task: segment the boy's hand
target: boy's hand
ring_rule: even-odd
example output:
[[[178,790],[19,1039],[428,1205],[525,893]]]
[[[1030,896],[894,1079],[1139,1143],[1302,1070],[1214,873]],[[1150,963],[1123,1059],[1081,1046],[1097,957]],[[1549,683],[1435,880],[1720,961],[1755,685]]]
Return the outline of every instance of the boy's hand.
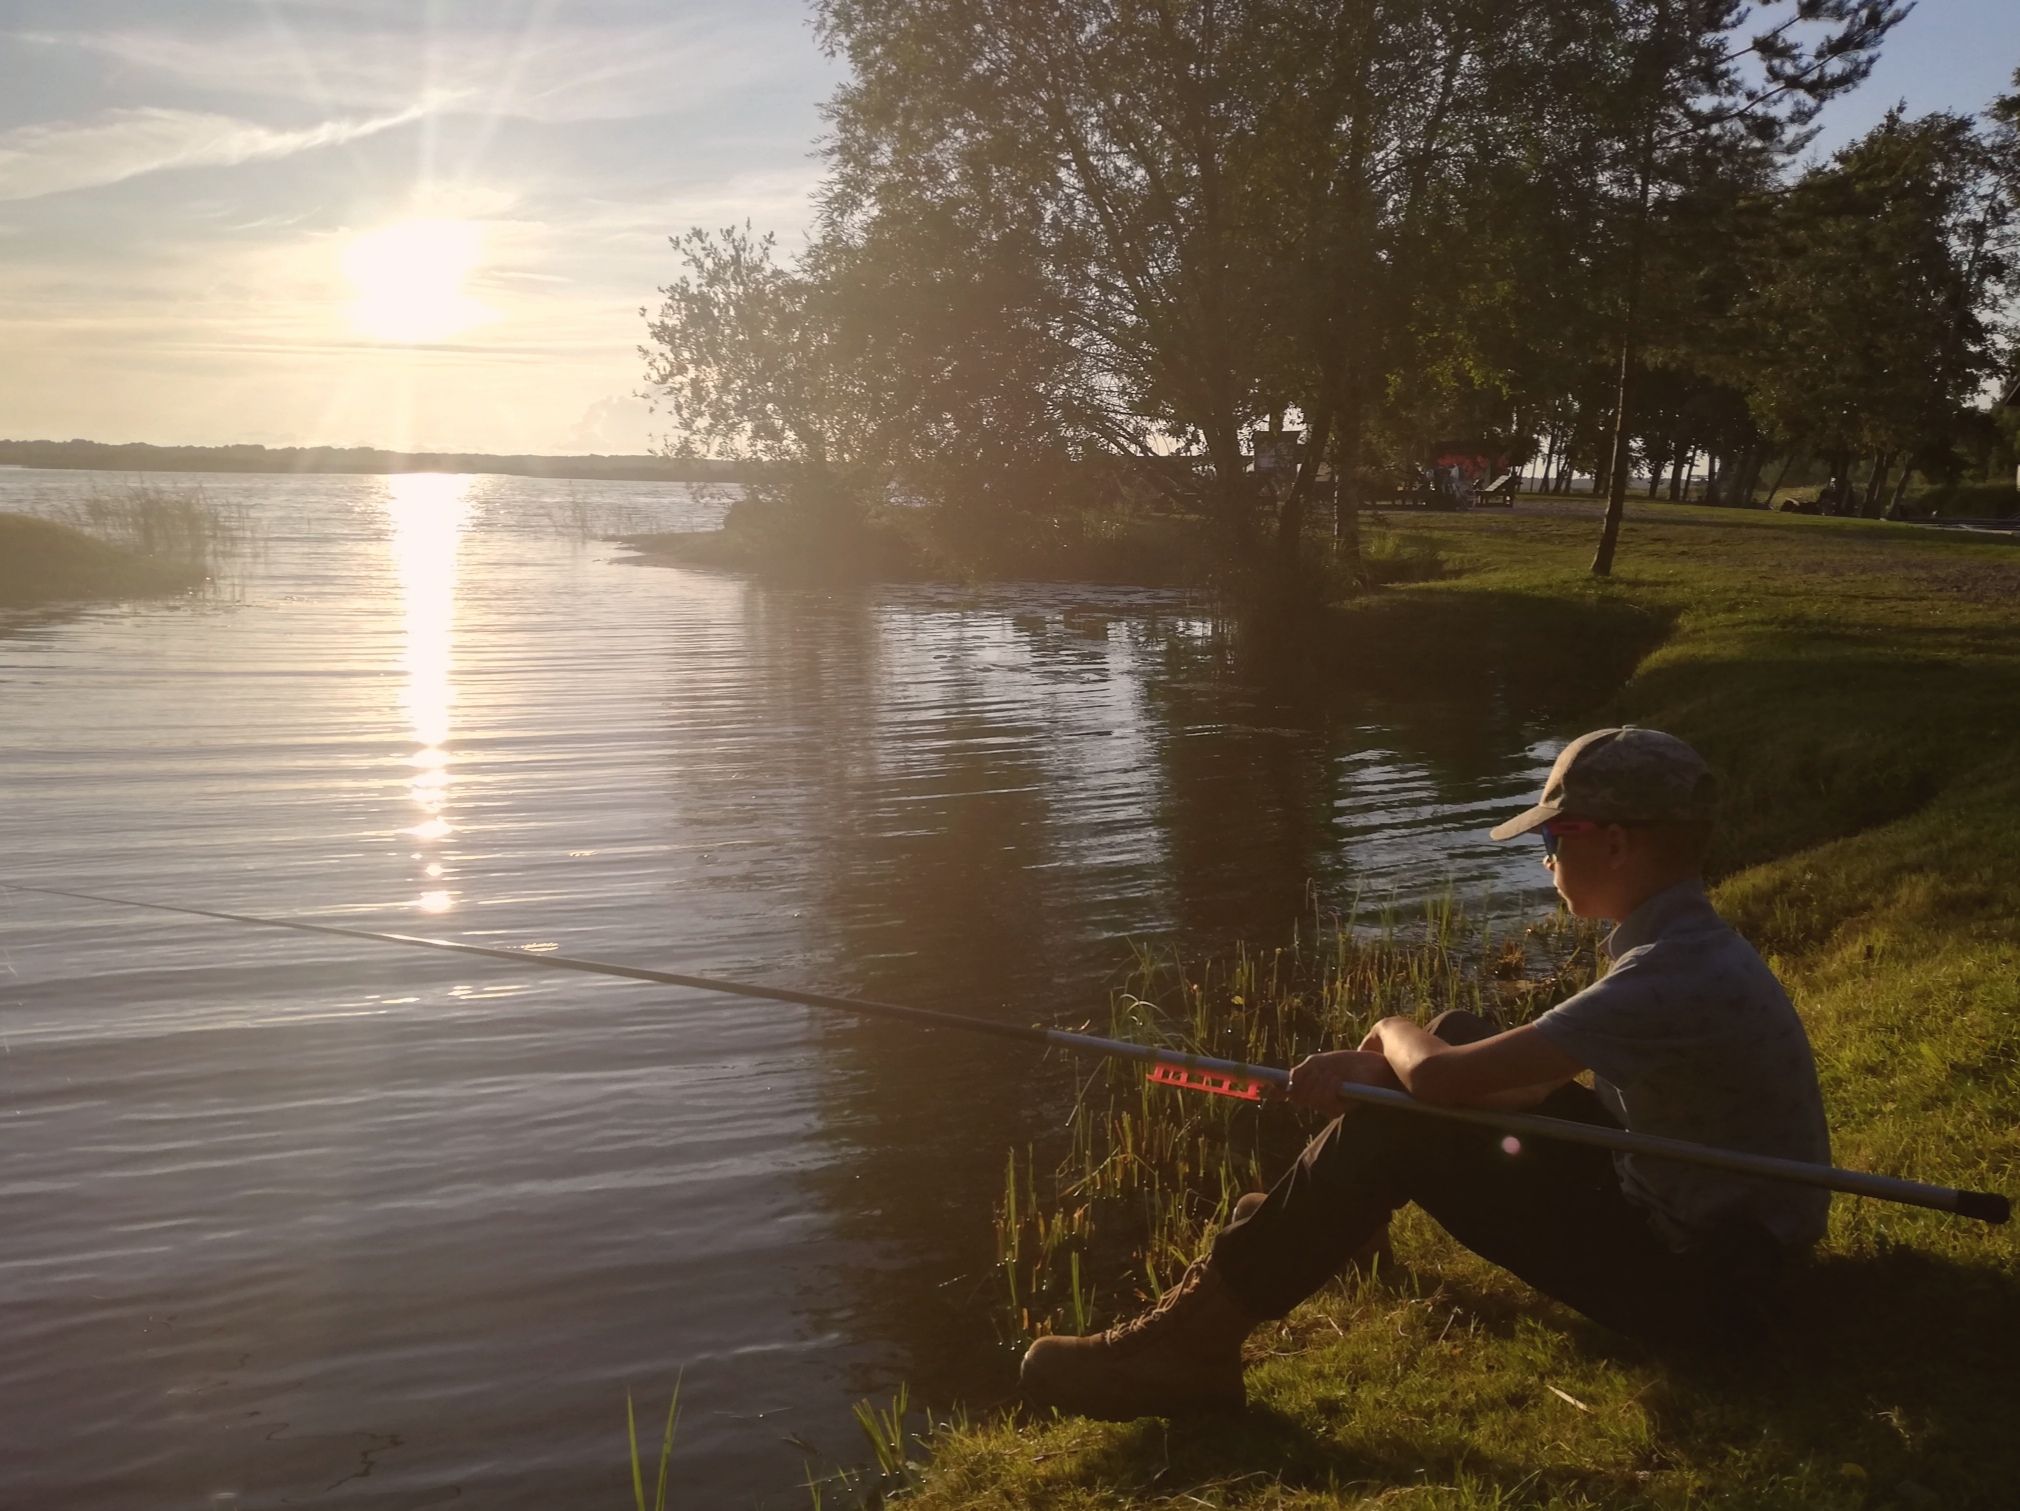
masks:
[[[1319,1053],[1308,1057],[1292,1068],[1285,1094],[1290,1101],[1329,1116],[1338,1116],[1350,1104],[1338,1093],[1341,1085],[1351,1083],[1398,1089],[1399,1083],[1381,1054],[1354,1050]]]

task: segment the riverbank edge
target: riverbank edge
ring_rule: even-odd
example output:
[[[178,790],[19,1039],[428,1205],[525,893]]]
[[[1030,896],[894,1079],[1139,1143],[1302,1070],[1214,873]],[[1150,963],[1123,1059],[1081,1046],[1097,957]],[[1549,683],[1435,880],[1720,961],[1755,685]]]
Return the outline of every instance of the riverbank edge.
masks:
[[[202,584],[207,574],[199,567],[151,558],[60,523],[19,514],[0,512],[0,610],[42,608],[69,602],[169,595],[189,591]]]
[[[2020,632],[2008,620],[2019,578],[2005,545],[1901,534],[1876,524],[1691,509],[1629,530],[1611,582],[1585,575],[1591,521],[1423,521],[1454,575],[1338,611],[1339,639],[1398,643],[1449,619],[1528,623],[1574,668],[1586,659],[1591,624],[1628,611],[1663,623],[1623,680],[1573,727],[1630,719],[1691,737],[1729,779],[1714,898],[1789,984],[1817,1044],[1840,1164],[2010,1192],[2020,1165],[2020,955],[2009,922],[2020,910],[2011,846],[2020,836],[2020,779],[2000,754],[2020,732]],[[1400,1293],[1365,1286],[1326,1292],[1265,1336],[1246,1419],[1206,1424],[1031,1422],[1013,1413],[940,1427],[926,1440],[930,1463],[904,1503],[917,1507],[1354,1506],[1408,1494],[1411,1506],[1990,1506],[2020,1475],[2020,1450],[1997,1424],[2020,1307],[2020,1249],[2011,1230],[1841,1197],[1827,1242],[1795,1303],[1802,1350],[1739,1366],[1677,1365],[1605,1336],[1465,1254],[1413,1213],[1398,1234],[1416,1280]]]
[[[1123,587],[1215,590],[1240,598],[1244,575],[1224,536],[1204,518],[1121,510],[1039,515],[959,516],[922,508],[886,507],[825,534],[786,524],[740,503],[717,529],[636,534],[618,537],[636,565],[736,572],[764,580],[825,586],[882,582],[1071,583]],[[1349,560],[1329,536],[1311,535],[1301,558],[1297,596],[1312,603],[1343,599],[1373,587],[1435,578],[1443,569],[1434,552],[1397,529],[1387,516],[1371,513],[1364,521],[1359,551]],[[1281,594],[1285,584],[1272,579],[1268,591]]]
[[[1206,585],[1218,563],[1203,522],[1179,518],[1123,515],[1080,515],[1044,519],[1017,517],[952,522],[923,510],[891,507],[826,533],[779,527],[740,504],[717,529],[636,534],[619,539],[639,564],[743,573],[764,580],[824,585],[948,581],[980,582],[1055,581],[1151,588],[1189,588]]]

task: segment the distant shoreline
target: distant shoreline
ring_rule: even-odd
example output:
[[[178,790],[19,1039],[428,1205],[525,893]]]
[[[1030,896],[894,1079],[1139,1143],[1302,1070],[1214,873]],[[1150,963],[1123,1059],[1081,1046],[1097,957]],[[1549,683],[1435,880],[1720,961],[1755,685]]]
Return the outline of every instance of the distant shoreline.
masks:
[[[352,474],[381,475],[409,472],[477,473],[590,481],[693,482],[737,482],[745,476],[742,464],[711,459],[597,455],[571,456],[420,452],[410,453],[358,447],[269,448],[258,445],[179,447],[75,441],[0,441],[0,466],[58,470],[90,470],[120,472],[202,472],[264,474]]]

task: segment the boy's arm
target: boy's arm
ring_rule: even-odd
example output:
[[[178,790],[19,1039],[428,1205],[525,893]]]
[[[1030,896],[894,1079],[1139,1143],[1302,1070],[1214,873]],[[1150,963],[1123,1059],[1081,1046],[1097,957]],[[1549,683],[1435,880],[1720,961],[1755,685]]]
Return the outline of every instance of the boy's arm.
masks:
[[[1363,1042],[1361,1051],[1382,1054],[1400,1086],[1414,1097],[1431,1104],[1516,1109],[1531,1106],[1587,1068],[1530,1024],[1461,1047],[1447,1044],[1409,1018],[1393,1017],[1380,1021]]]

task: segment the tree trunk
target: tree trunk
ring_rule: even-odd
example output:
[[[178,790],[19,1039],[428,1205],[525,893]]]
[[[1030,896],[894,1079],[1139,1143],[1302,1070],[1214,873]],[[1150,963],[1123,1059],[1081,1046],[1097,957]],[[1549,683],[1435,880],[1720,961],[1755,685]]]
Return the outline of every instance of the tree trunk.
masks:
[[[1247,560],[1255,545],[1255,516],[1252,480],[1247,473],[1238,430],[1228,416],[1221,416],[1221,422],[1206,427],[1207,456],[1214,475],[1213,496],[1215,511],[1241,557]]]
[[[1287,565],[1294,562],[1302,536],[1310,499],[1316,486],[1316,475],[1328,442],[1332,416],[1329,409],[1322,409],[1315,421],[1308,421],[1303,451],[1296,475],[1278,518],[1278,547]],[[1280,432],[1281,410],[1273,418],[1273,429]]]
[[[1915,472],[1915,468],[1912,464],[1904,465],[1895,485],[1886,512],[1886,517],[1899,519],[1905,493]]]
[[[1590,568],[1593,576],[1610,576],[1624,509],[1629,459],[1628,408],[1643,281],[1654,162],[1657,102],[1666,91],[1667,69],[1665,54],[1669,0],[1658,0],[1652,43],[1655,79],[1642,78],[1641,87],[1649,91],[1644,112],[1638,174],[1638,203],[1631,230],[1624,306],[1619,343],[1619,363],[1613,418],[1612,454],[1609,463],[1607,503],[1600,542]]]
[[[1691,451],[1683,442],[1679,440],[1677,453],[1671,465],[1667,495],[1670,502],[1677,502],[1682,500],[1684,481],[1684,473]]]
[[[1647,214],[1649,188],[1646,172],[1642,178],[1640,211],[1632,241],[1627,300],[1620,331],[1618,376],[1616,384],[1611,457],[1607,473],[1607,500],[1600,542],[1589,569],[1593,576],[1610,576],[1623,514],[1628,479],[1629,453],[1627,408],[1630,394],[1630,377],[1635,348],[1634,329],[1637,321],[1642,270],[1642,233]]]
[[[1780,490],[1796,457],[1796,450],[1792,448],[1783,455],[1779,469],[1769,490],[1764,505],[1769,511],[1773,509],[1775,497]]]
[[[1336,488],[1335,537],[1343,557],[1357,565],[1361,557],[1358,521],[1360,503],[1363,430],[1361,407],[1357,393],[1351,393],[1341,404],[1335,460]]]
[[[1893,456],[1891,451],[1883,450],[1876,456],[1861,503],[1860,516],[1866,518],[1877,517],[1879,496],[1884,482],[1891,468]]]
[[[1750,507],[1762,462],[1760,447],[1756,444],[1745,447],[1733,472],[1728,494],[1730,506],[1743,509]]]

